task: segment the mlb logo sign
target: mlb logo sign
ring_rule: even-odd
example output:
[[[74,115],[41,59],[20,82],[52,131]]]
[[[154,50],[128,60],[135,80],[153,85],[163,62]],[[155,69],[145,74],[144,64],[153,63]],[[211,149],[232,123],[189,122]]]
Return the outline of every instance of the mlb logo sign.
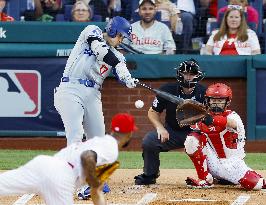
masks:
[[[35,117],[39,115],[41,110],[41,76],[39,72],[35,70],[0,70],[0,117]]]

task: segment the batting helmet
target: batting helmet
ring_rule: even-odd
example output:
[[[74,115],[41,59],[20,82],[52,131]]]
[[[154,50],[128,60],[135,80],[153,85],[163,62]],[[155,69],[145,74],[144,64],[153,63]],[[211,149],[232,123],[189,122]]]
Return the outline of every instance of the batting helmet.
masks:
[[[218,113],[224,112],[227,107],[229,106],[232,99],[232,91],[230,87],[224,84],[220,83],[216,83],[209,86],[206,91],[205,97],[206,101],[206,105],[209,107],[212,112],[220,112]],[[224,99],[226,100],[223,108],[222,108],[216,104],[217,105],[213,105],[210,103],[210,99],[212,98],[219,99]]]
[[[108,23],[105,29],[109,37],[110,36],[111,38],[115,38],[118,33],[122,34],[122,36],[130,40],[130,37],[132,30],[131,24],[124,18],[119,16],[115,16],[117,17],[113,17]]]
[[[201,71],[197,61],[193,59],[189,59],[191,60],[182,61],[177,69],[177,73],[176,74],[177,80],[180,84],[182,87],[189,88],[195,87],[195,86],[198,82],[204,78],[205,74]],[[184,77],[184,73],[191,73],[196,75],[193,80],[189,81],[185,80]]]

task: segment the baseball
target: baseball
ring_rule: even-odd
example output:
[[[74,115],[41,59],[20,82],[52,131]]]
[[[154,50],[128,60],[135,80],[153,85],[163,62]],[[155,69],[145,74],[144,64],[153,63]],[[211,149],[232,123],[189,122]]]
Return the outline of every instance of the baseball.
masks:
[[[142,100],[139,100],[135,101],[135,107],[139,109],[143,107],[144,106],[144,102]]]

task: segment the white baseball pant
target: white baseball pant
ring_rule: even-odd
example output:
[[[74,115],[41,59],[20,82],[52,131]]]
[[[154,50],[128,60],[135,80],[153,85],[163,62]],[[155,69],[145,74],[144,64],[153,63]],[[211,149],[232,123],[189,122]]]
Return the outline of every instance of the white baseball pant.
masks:
[[[87,139],[96,136],[105,136],[105,129],[104,118],[102,109],[101,94],[99,90],[79,84],[67,83],[61,83],[54,96],[54,104],[57,110],[61,116],[65,128],[67,141],[67,145],[77,142],[81,142],[82,140],[83,134],[85,134]]]
[[[66,162],[58,159],[54,157],[41,155],[36,157],[24,165],[16,169],[9,171],[7,171],[0,175],[0,195],[4,196],[11,195],[29,194],[32,193],[40,194],[44,199],[45,203],[48,205],[68,205],[73,204],[73,194],[75,190],[75,185],[76,177],[70,165]]]

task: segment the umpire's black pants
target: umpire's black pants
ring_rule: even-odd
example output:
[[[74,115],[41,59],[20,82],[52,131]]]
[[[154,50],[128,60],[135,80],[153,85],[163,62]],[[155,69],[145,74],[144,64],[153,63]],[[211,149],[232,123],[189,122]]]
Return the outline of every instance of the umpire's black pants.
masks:
[[[184,148],[184,144],[186,137],[190,131],[191,130],[175,130],[170,127],[167,124],[165,127],[166,129],[169,133],[169,140],[163,143],[162,143],[160,139],[158,139],[158,135],[156,130],[148,133],[147,134],[144,138],[142,144],[143,151],[142,155],[144,162],[144,166],[143,170],[145,175],[149,176],[154,175],[152,176],[157,176],[159,172],[159,168],[160,164],[159,155],[160,152],[166,152],[170,150],[181,148]]]

